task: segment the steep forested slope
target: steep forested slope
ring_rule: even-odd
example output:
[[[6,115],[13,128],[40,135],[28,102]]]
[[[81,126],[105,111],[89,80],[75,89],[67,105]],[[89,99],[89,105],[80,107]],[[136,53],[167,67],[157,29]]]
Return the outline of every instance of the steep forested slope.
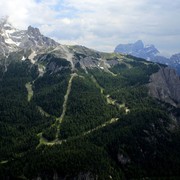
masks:
[[[178,101],[176,107],[154,98],[150,96],[148,86],[151,75],[158,72],[163,66],[148,62],[142,59],[132,57],[113,54],[100,53],[83,47],[76,46],[69,48],[68,52],[62,48],[53,52],[37,55],[35,64],[32,64],[29,59],[22,61],[17,55],[11,58],[6,71],[1,67],[0,98],[0,175],[1,179],[5,179],[10,178],[31,179],[39,177],[43,179],[51,179],[55,178],[64,179],[125,179],[156,178],[163,179],[168,178],[175,179],[180,177],[180,140],[179,121],[180,111],[178,108]],[[27,84],[28,82],[32,92],[28,91]],[[31,93],[31,98],[28,98],[28,93]],[[69,53],[65,57],[64,52]],[[43,73],[39,70],[44,69]]]

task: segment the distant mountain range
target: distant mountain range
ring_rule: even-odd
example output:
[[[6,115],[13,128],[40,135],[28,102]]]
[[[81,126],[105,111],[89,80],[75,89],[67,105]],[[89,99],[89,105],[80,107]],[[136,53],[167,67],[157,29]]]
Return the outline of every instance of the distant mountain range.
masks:
[[[143,40],[139,40],[134,43],[128,44],[120,44],[115,48],[114,52],[116,53],[120,53],[127,54],[138,57],[151,61],[160,63],[165,64],[173,68],[180,74],[180,53],[178,53],[173,55],[169,58],[165,57],[161,55],[160,54],[159,50],[153,45],[143,45],[145,44],[141,41]]]

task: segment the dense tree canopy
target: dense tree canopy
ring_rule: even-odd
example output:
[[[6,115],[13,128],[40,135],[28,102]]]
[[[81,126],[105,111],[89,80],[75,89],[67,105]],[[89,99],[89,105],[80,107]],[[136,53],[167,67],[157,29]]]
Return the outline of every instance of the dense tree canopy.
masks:
[[[45,74],[40,77],[38,71],[38,66],[32,64],[27,60],[22,62],[16,61],[9,64],[7,73],[0,66],[0,74],[1,78],[0,85],[0,179],[13,179],[18,178],[31,179],[39,176],[45,179],[52,179],[56,175],[70,179],[87,176],[100,179],[142,179],[146,178],[155,179],[176,178],[180,177],[180,132],[178,126],[178,122],[174,118],[180,116],[179,109],[149,97],[146,85],[149,81],[150,75],[158,71],[159,66],[148,62],[144,60],[127,56],[128,61],[115,65],[107,71],[96,69],[87,69],[87,73],[77,65],[76,76],[72,79],[71,90],[68,97],[66,111],[63,117],[62,122],[57,122],[63,111],[63,105],[72,73],[69,69],[69,62],[50,55],[48,60],[44,59],[41,63],[47,67]],[[28,101],[28,91],[25,87],[29,81],[32,85],[33,95],[32,99]],[[49,143],[44,145],[41,138]],[[77,58],[81,58],[82,54],[76,54]],[[108,104],[108,97],[112,102]],[[59,132],[57,131],[58,127],[59,123]]]

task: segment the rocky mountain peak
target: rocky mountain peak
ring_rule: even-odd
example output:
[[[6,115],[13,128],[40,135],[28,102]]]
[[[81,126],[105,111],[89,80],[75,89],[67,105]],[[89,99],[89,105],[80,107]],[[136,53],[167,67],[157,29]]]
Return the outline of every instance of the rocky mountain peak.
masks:
[[[134,43],[128,44],[120,44],[115,48],[114,52],[119,53],[129,54],[134,56],[150,60],[151,59],[155,57],[153,56],[156,56],[159,52],[155,47],[154,45],[144,45],[143,41],[141,40],[139,40]]]
[[[29,35],[37,35],[37,36],[41,35],[40,30],[37,28],[35,28],[31,26],[29,26],[27,31]]]
[[[134,48],[132,49],[136,50],[140,50],[144,48],[144,42],[143,44],[142,40],[139,40],[137,41],[133,44],[132,44]]]
[[[9,21],[8,17],[4,17],[0,19],[0,54],[6,55],[12,52],[24,49],[31,49],[35,51],[42,48],[53,47],[55,47],[59,45],[60,44],[51,39],[41,34],[39,29],[31,26],[29,26],[27,30],[19,30],[14,27],[13,26]]]

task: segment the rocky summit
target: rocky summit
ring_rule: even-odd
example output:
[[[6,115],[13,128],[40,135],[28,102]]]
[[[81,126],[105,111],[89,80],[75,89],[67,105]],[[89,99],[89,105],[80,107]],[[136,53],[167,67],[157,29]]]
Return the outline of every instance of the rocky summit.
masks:
[[[38,28],[34,28],[30,26],[29,26],[27,30],[19,30],[14,27],[13,26],[8,20],[8,17],[7,17],[0,19],[0,53],[6,55],[11,52],[19,51],[23,49],[31,49],[36,50],[43,47],[45,48],[50,47],[55,47],[59,44],[58,43],[51,39],[42,35],[39,30]]]
[[[159,54],[159,52],[155,47],[154,45],[147,45],[145,46],[143,42],[141,41],[143,40],[139,40],[137,41],[133,44],[134,43],[130,44],[120,44],[115,48],[114,52],[119,53],[128,54],[138,57],[143,58],[148,60],[152,59]]]
[[[7,19],[2,19],[0,24],[0,179],[55,179],[64,180],[68,179],[77,180],[101,180],[158,179],[180,179],[180,100],[180,79],[174,70],[164,65],[130,55],[125,52],[135,52],[142,55],[158,55],[158,50],[153,46],[144,46],[142,41],[119,48],[124,53],[104,53],[78,45],[72,46],[62,45],[41,34],[39,29],[29,26],[27,30],[18,30],[11,25]],[[177,61],[179,54],[172,58]]]

